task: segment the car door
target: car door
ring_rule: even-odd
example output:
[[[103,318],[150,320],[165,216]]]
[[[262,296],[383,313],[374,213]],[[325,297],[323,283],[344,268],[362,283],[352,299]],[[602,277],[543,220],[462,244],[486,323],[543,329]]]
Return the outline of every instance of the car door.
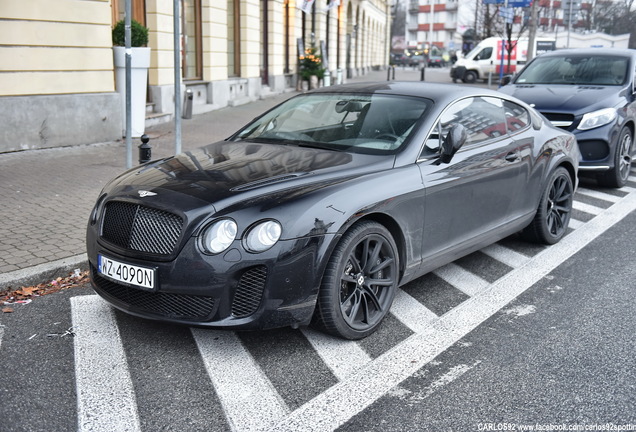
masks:
[[[467,248],[483,239],[485,235],[509,223],[519,194],[523,193],[524,180],[521,174],[523,162],[518,150],[518,144],[509,136],[502,99],[493,97],[470,97],[457,102],[447,108],[441,116],[436,126],[427,139],[418,164],[423,179],[426,201],[424,218],[423,259],[430,259],[437,255],[451,253],[455,250]],[[468,134],[468,139],[448,164],[439,162],[438,153],[440,138],[444,138],[451,126],[458,123],[464,126]]]

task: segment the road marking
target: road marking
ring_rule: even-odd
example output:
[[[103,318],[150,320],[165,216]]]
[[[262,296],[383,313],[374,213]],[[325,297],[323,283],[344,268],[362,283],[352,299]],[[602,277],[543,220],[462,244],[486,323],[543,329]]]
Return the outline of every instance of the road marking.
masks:
[[[369,364],[359,370],[347,379],[340,382],[296,410],[274,427],[272,431],[331,431],[341,426],[455,343],[568,259],[612,226],[636,209],[636,194],[630,194],[586,224],[586,229],[575,230],[557,244],[545,249],[521,267],[512,271],[478,294],[446,313],[424,331],[413,335]]]
[[[585,225],[585,223],[571,217],[569,221],[569,222],[568,226],[573,229],[578,229],[584,225]]]
[[[527,263],[531,258],[499,244],[495,243],[482,249],[481,251],[493,258],[513,268],[517,268]]]
[[[392,305],[390,311],[398,320],[415,332],[423,331],[433,321],[439,317],[414,298],[402,290],[398,289]]]
[[[574,201],[573,204],[573,209],[581,211],[595,216],[599,214],[603,211],[603,209],[595,206],[583,203],[578,201]]]
[[[306,328],[302,328],[301,331],[321,358],[334,374],[338,380],[342,380],[349,376],[362,365],[366,364],[372,361],[371,357],[354,341],[347,341]]]
[[[489,284],[488,282],[476,275],[466,270],[454,263],[450,263],[433,271],[433,273],[471,297],[486,288]]]
[[[249,353],[243,346],[237,336],[233,332],[191,328],[191,330],[205,365],[207,371],[223,407],[228,422],[233,431],[265,431],[290,412],[288,407]]]
[[[589,197],[590,197],[606,201],[613,203],[620,201],[622,197],[605,193],[600,191],[584,188],[579,187],[576,192]]]
[[[78,431],[83,432],[140,431],[140,426],[133,386],[127,365],[127,361],[113,311],[105,301],[96,295],[71,297],[72,321],[75,335],[74,342],[75,368],[78,410]]]

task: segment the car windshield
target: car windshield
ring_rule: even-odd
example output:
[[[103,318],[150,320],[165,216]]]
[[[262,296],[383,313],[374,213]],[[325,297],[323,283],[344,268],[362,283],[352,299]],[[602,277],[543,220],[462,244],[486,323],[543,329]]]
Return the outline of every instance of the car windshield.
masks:
[[[232,139],[237,140],[267,142],[370,154],[391,154],[397,152],[410,135],[417,122],[433,103],[428,99],[395,95],[329,94],[320,93],[297,96],[287,101],[245,127]]]
[[[522,70],[515,82],[517,84],[560,84],[583,85],[620,85],[624,83],[628,74],[628,57],[592,55],[559,56],[539,57]]]

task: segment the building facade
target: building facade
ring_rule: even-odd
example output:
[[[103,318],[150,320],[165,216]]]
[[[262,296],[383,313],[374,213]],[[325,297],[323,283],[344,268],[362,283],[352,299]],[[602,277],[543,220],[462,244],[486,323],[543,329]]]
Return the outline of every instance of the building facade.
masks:
[[[502,0],[497,5],[495,0],[484,1],[462,0],[402,0],[406,5],[406,34],[407,48],[411,53],[425,50],[432,46],[448,50],[467,51],[481,38],[499,35],[497,28],[503,33],[503,19],[499,15],[499,9],[504,5]],[[540,0],[537,5],[537,24],[538,36],[556,39],[558,49],[568,46],[566,33],[571,30],[570,47],[587,47],[591,46],[612,47],[626,47],[630,35],[611,36],[594,32],[583,32],[586,25],[585,18],[594,5],[589,1],[579,1],[575,10],[568,10],[569,3],[559,0]],[[527,37],[527,27],[521,23],[527,23],[531,9],[527,8],[514,8],[513,36],[517,37],[521,34]],[[468,44],[463,36],[470,33]],[[569,12],[572,12],[572,23],[569,22]]]
[[[132,0],[132,18],[148,27],[151,56],[148,78],[148,121],[167,121],[174,117],[174,1],[179,1],[180,19],[180,65],[182,89],[192,89],[194,114],[244,103],[275,93],[296,89],[298,84],[298,60],[300,51],[314,45],[326,60],[332,83],[365,73],[374,68],[383,68],[388,64],[390,45],[390,0],[316,0],[306,12],[300,9],[304,0]],[[121,137],[122,112],[120,95],[115,87],[111,31],[115,23],[124,18],[125,0],[23,0],[19,1],[0,1],[0,116],[0,152],[110,141]]]

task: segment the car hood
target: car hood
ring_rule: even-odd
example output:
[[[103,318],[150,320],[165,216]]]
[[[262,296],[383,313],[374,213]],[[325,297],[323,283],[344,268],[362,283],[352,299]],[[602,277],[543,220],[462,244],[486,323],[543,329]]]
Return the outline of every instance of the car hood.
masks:
[[[315,183],[328,184],[341,181],[348,177],[355,177],[373,172],[391,168],[394,162],[394,156],[368,155],[304,147],[246,142],[227,142],[223,141],[169,158],[150,163],[122,174],[107,186],[106,192],[118,190],[135,193],[142,189],[151,192],[156,192],[160,190],[187,195],[201,202],[212,204],[230,198],[242,199],[290,188],[301,188],[310,184],[315,189]]]
[[[572,85],[548,85],[530,84],[526,85],[516,84],[511,84],[501,88],[500,91],[517,98],[531,105],[540,112],[569,113],[577,116],[600,109],[615,106],[617,102],[617,96],[622,89],[614,86]]]

